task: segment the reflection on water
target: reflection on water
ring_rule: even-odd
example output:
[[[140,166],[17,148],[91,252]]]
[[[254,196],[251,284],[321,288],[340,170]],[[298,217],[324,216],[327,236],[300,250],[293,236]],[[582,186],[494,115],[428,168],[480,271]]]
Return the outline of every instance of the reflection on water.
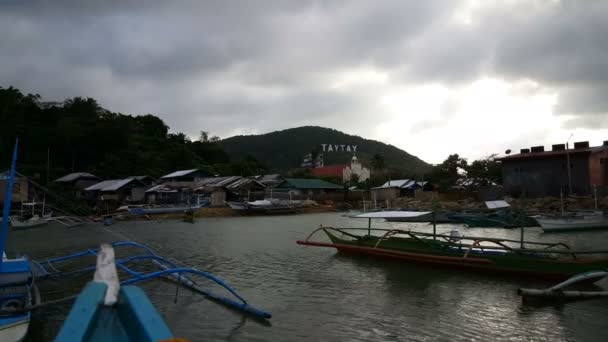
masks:
[[[390,261],[340,255],[331,249],[297,246],[294,241],[303,238],[319,224],[350,227],[355,226],[365,227],[367,223],[333,214],[315,214],[292,216],[200,219],[194,224],[179,222],[130,222],[117,224],[106,229],[96,225],[74,229],[53,226],[25,231],[10,232],[9,253],[17,252],[26,253],[36,259],[52,257],[95,246],[102,242],[116,241],[128,238],[149,245],[161,254],[197,268],[215,273],[234,287],[251,303],[272,313],[271,326],[265,325],[195,295],[186,290],[180,290],[175,304],[175,285],[158,281],[141,285],[177,335],[195,341],[271,341],[294,340],[319,341],[405,341],[468,340],[553,341],[557,340],[606,341],[608,336],[605,324],[608,318],[608,300],[597,300],[560,305],[524,306],[515,289],[524,286],[548,286],[544,282],[478,274]],[[533,228],[526,232],[526,239],[545,241],[566,241],[576,248],[602,247],[608,236],[608,232],[550,235]],[[69,304],[42,310],[34,327],[33,341],[52,340],[69,309]],[[42,283],[42,294],[46,299],[59,297],[78,291],[90,276],[65,283]],[[438,232],[444,233],[456,228],[466,235],[490,235],[518,239],[520,230],[488,229],[470,229],[454,226],[438,226]],[[411,228],[412,224],[396,223],[378,223],[379,227]],[[415,224],[417,230],[432,232],[430,225]]]

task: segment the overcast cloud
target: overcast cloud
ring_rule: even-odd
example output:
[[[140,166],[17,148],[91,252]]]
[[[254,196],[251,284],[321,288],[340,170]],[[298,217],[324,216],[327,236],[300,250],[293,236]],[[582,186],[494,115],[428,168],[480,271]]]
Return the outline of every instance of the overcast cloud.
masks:
[[[40,93],[45,100],[60,100],[76,96],[93,96],[108,110],[138,114],[153,113],[163,118],[172,129],[195,137],[201,129],[224,138],[236,134],[262,133],[302,125],[320,125],[391,143],[429,162],[439,162],[453,152],[472,158],[533,145],[563,142],[574,132],[574,140],[590,140],[593,145],[608,139],[608,4],[602,1],[274,1],[16,1],[0,1],[0,86],[13,85],[26,92]]]

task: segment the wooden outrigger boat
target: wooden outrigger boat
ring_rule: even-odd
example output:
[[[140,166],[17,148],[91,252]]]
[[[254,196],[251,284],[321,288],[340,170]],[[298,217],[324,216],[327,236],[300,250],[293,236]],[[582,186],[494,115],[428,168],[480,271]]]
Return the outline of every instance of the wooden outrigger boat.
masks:
[[[13,342],[20,341],[26,336],[29,326],[31,315],[30,311],[21,311],[21,309],[27,306],[37,305],[39,301],[39,293],[35,284],[27,257],[8,258],[5,252],[5,245],[9,219],[8,220],[12,199],[12,189],[14,180],[18,147],[18,139],[14,147],[12,160],[6,187],[4,201],[0,234],[0,341]]]
[[[608,250],[588,251],[571,250],[568,245],[561,243],[530,242],[523,239],[523,228],[520,240],[464,236],[454,230],[450,235],[432,233],[428,233],[399,229],[383,229],[371,228],[371,218],[393,217],[400,215],[415,215],[417,212],[378,212],[359,215],[356,217],[369,219],[368,228],[343,228],[321,227],[315,230],[304,240],[296,241],[301,245],[336,248],[340,252],[401,260],[411,262],[451,267],[460,269],[547,278],[562,280],[583,272],[608,269]],[[322,231],[330,239],[329,243],[310,240],[314,235]]]
[[[143,291],[135,286],[120,286],[116,269],[114,251],[110,245],[101,245],[100,251],[97,257],[97,263],[93,281],[88,284],[78,296],[55,341],[59,342],[82,341],[132,341],[153,342],[161,340],[174,340],[173,335],[162,318]]]

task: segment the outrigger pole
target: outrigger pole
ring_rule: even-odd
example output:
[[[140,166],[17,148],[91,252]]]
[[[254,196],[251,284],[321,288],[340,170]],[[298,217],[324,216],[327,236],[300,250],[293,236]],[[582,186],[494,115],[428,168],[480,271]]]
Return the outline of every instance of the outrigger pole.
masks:
[[[5,191],[3,211],[0,234],[0,253],[4,253],[4,248],[8,227],[8,222],[9,212],[11,207],[12,195],[14,180],[16,163],[18,147],[18,136],[17,138],[14,147],[11,165]],[[2,268],[2,263],[4,258],[0,254],[0,271]]]

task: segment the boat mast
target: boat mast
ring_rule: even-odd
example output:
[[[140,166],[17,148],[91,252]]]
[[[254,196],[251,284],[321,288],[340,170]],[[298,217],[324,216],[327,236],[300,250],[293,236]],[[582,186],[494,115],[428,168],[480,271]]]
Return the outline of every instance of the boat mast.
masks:
[[[3,218],[1,223],[0,236],[0,253],[3,253],[5,249],[4,248],[6,237],[8,225],[8,218],[11,205],[12,198],[12,194],[15,172],[16,161],[17,157],[18,145],[18,138],[16,138],[9,175],[7,181],[4,199],[3,214]],[[0,271],[2,268],[3,257],[0,256]]]

